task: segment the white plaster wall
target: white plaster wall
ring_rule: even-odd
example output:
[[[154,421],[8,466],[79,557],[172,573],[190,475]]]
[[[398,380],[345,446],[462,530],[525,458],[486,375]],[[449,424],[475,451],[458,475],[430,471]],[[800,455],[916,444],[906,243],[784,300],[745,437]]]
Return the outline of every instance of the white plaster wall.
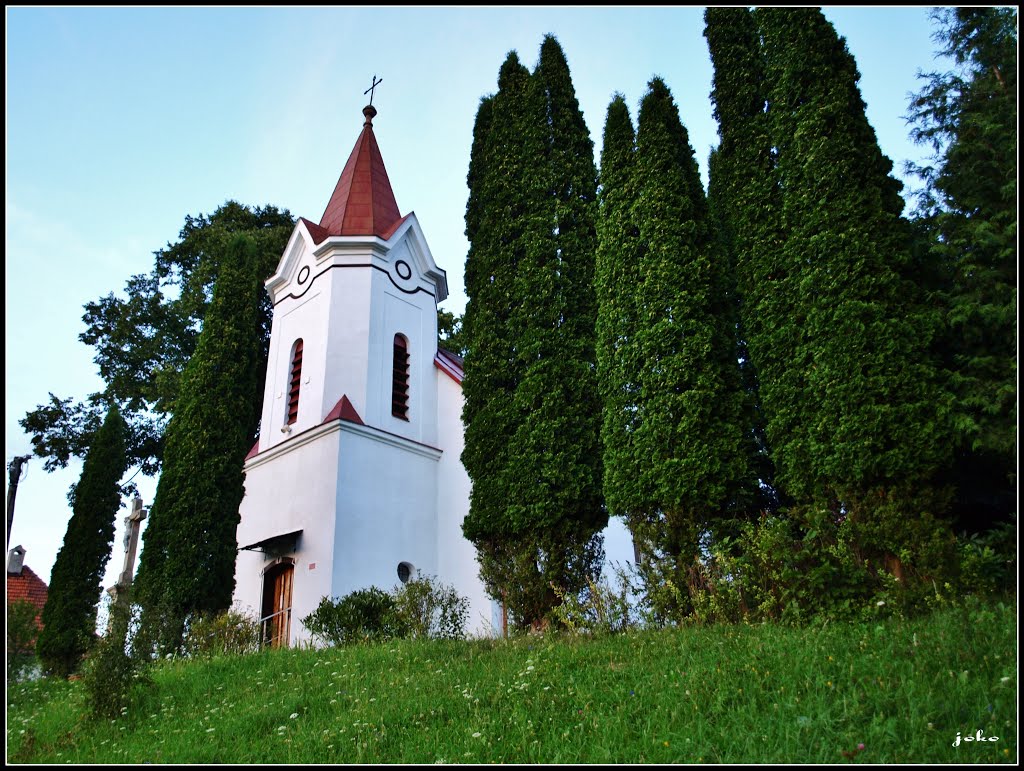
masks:
[[[334,561],[331,596],[338,597],[372,585],[388,591],[399,584],[398,565],[403,561],[428,574],[437,574],[436,535],[437,451],[370,428],[342,422],[336,495],[337,522],[334,534]]]
[[[264,399],[259,450],[263,452],[280,444],[296,434],[320,424],[325,413],[321,411],[325,370],[327,307],[325,295],[318,286],[299,299],[285,299],[275,309]],[[303,339],[303,355],[297,420],[288,431],[281,431],[287,421],[288,394],[294,343],[299,339]]]
[[[387,276],[377,270],[373,278],[374,292],[370,346],[370,365],[367,412],[363,419],[366,423],[415,441],[433,446],[437,444],[436,384],[433,374],[437,335],[436,308],[432,297],[421,292],[414,295],[404,295],[391,285]],[[394,336],[403,334],[409,342],[410,369],[408,421],[392,415],[392,380]]]
[[[366,423],[416,441],[431,445],[437,445],[436,389],[433,363],[437,342],[437,323],[436,302],[432,292],[437,290],[420,272],[420,265],[409,249],[407,229],[405,237],[396,237],[379,270],[374,270],[371,282],[372,292],[370,338],[370,363],[367,390],[368,397],[366,413],[361,415]],[[392,377],[394,336],[403,334],[409,342],[410,364],[409,404],[408,421],[392,416]],[[396,267],[399,262],[405,263],[406,279],[400,275]]]
[[[461,386],[435,366],[434,377],[437,384],[437,401],[439,443],[444,451],[438,465],[438,535],[437,546],[440,577],[470,601],[468,632],[477,636],[490,636],[500,633],[500,608],[486,595],[481,579],[474,545],[463,536],[462,523],[469,510],[471,482],[461,460],[464,443],[464,431],[461,417],[464,400]]]
[[[367,404],[367,386],[372,274],[376,272],[372,267],[334,267],[317,280],[327,282],[325,290],[329,297],[329,317],[321,328],[327,340],[324,366],[323,389],[320,404],[320,421],[326,416],[342,396],[346,395],[359,415],[365,417]],[[369,251],[362,260],[369,265]]]
[[[336,424],[311,431],[306,436],[293,436],[288,444],[251,459],[246,465],[245,494],[240,507],[241,520],[236,532],[239,547],[298,530],[303,530],[294,553],[289,554],[295,561],[293,584],[292,642],[309,636],[298,620],[313,611],[321,598],[330,592],[332,549],[335,537],[336,476],[338,465],[340,426]],[[262,570],[271,561],[261,552],[240,551],[236,566],[234,604],[258,617],[261,609],[263,585]]]
[[[634,555],[632,538],[625,524],[624,520],[620,517],[610,517],[608,525],[602,533],[604,537],[605,559],[602,576],[611,579],[616,562],[622,567],[628,567],[634,564]]]

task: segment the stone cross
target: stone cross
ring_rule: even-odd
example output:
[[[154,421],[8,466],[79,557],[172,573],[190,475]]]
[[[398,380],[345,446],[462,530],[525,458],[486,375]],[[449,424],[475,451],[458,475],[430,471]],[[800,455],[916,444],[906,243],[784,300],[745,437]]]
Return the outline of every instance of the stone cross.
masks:
[[[123,570],[118,579],[118,587],[124,589],[131,585],[133,576],[135,559],[142,520],[146,518],[147,510],[143,508],[143,502],[141,497],[134,497],[131,514],[125,518],[126,530],[124,541],[125,555]]]

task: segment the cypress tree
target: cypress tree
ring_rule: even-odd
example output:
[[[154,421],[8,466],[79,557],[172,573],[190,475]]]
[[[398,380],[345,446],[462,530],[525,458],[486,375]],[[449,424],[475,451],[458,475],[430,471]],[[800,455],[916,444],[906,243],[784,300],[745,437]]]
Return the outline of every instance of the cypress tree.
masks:
[[[958,488],[953,512],[964,529],[981,530],[1016,509],[1016,365],[1017,199],[1016,195],[1017,101],[1016,10],[1011,8],[946,8],[933,13],[939,28],[935,36],[955,64],[953,71],[925,75],[928,84],[911,101],[912,138],[933,147],[935,154],[929,166],[915,169],[925,183],[917,213],[929,239],[929,257],[947,272],[948,330],[939,343],[956,397],[956,455],[950,476]]]
[[[164,652],[178,649],[185,624],[191,614],[226,610],[231,604],[237,546],[235,535],[244,488],[243,465],[251,429],[258,415],[259,309],[262,291],[257,252],[250,238],[239,234],[228,244],[196,351],[184,370],[177,409],[167,428],[163,469],[145,535],[136,586],[138,599],[142,604],[144,634],[157,641]]]
[[[761,350],[766,331],[763,321],[774,311],[780,317],[787,315],[784,306],[791,298],[786,292],[772,288],[780,277],[765,268],[775,263],[773,256],[782,240],[778,225],[779,207],[771,140],[768,135],[764,67],[758,32],[750,11],[745,8],[710,8],[705,11],[705,33],[714,70],[712,100],[714,116],[719,124],[720,143],[709,160],[709,208],[719,246],[733,279],[738,336],[738,359],[746,393],[752,462],[762,483],[753,507],[763,510],[775,510],[779,504],[760,394],[757,361],[772,366]]]
[[[927,348],[941,321],[925,303],[911,276],[910,230],[901,215],[900,183],[890,176],[892,165],[879,149],[857,86],[859,75],[844,42],[818,9],[762,8],[754,11],[764,45],[770,136],[778,154],[776,168],[781,200],[780,226],[785,239],[772,264],[761,267],[775,277],[773,292],[783,302],[758,309],[763,332],[755,355],[768,422],[768,434],[782,487],[806,510],[849,520],[862,553],[873,558],[912,552],[918,565],[927,561],[922,552],[941,548],[942,535],[931,521],[945,506],[935,477],[947,456],[949,400]]]
[[[125,447],[125,425],[116,407],[111,407],[86,454],[81,478],[70,495],[73,511],[64,540],[53,567],[47,601],[42,612],[43,628],[37,640],[37,653],[45,668],[56,675],[65,676],[75,671],[91,644],[96,632],[97,608],[102,592],[101,582],[110,553],[115,530],[115,517],[120,505],[120,479],[127,467]]]
[[[636,479],[624,507],[631,529],[644,548],[668,558],[676,587],[685,586],[685,573],[698,555],[701,534],[722,518],[756,487],[746,450],[745,399],[739,380],[734,322],[727,270],[712,237],[706,200],[688,135],[669,90],[661,79],[653,78],[642,101],[639,116],[630,214],[643,250],[636,281],[618,290],[630,294],[636,322],[625,363],[636,383],[636,414],[628,456],[619,460]]]
[[[507,553],[512,547],[514,531],[506,515],[509,479],[508,469],[513,448],[511,439],[519,422],[513,396],[523,374],[512,329],[516,308],[516,283],[531,211],[530,190],[521,182],[532,168],[527,166],[518,145],[533,139],[534,160],[544,150],[537,136],[530,132],[527,108],[531,92],[529,72],[511,51],[499,73],[497,94],[483,99],[477,114],[468,180],[470,192],[466,216],[466,233],[470,243],[465,272],[467,303],[463,324],[466,342],[463,419],[466,429],[462,460],[472,481],[470,511],[463,523],[464,535],[476,545],[481,565],[481,576],[491,596],[504,600],[512,582]]]
[[[640,280],[640,268],[645,250],[632,215],[632,203],[634,199],[635,131],[623,95],[617,93],[608,107],[604,129],[600,174],[600,217],[598,223],[599,242],[595,279],[598,305],[597,328],[598,382],[603,405],[602,438],[604,469],[604,496],[610,514],[622,516],[630,523],[639,495],[638,478],[634,470],[635,448],[632,441],[637,427],[639,391],[637,379],[638,364],[634,334],[638,323],[635,299],[629,288],[637,286]]]
[[[497,94],[482,101],[477,117],[470,171],[466,231],[471,243],[466,272],[468,304],[463,325],[467,344],[464,421],[467,427],[463,459],[473,483],[470,513],[463,524],[466,536],[478,546],[484,581],[493,597],[504,599],[517,624],[540,622],[558,602],[557,591],[576,592],[599,570],[600,538],[595,535],[608,521],[600,500],[599,411],[595,380],[593,272],[596,243],[596,175],[591,144],[576,100],[564,54],[550,35],[542,45],[540,63],[532,76],[512,52],[500,70]]]
[[[557,602],[550,585],[571,593],[581,592],[599,572],[603,552],[600,532],[608,523],[601,496],[600,403],[596,379],[594,272],[597,246],[597,177],[592,140],[578,104],[564,52],[554,37],[548,34],[542,42],[538,64],[532,77],[542,112],[536,116],[544,143],[541,209],[534,213],[540,227],[552,235],[538,251],[527,250],[529,262],[519,273],[519,299],[524,313],[518,346],[525,370],[516,397],[523,420],[517,430],[516,443],[522,464],[515,476],[521,488],[513,493],[525,503],[530,532],[538,537],[540,566],[535,585],[545,587],[545,602],[537,608],[545,613]]]

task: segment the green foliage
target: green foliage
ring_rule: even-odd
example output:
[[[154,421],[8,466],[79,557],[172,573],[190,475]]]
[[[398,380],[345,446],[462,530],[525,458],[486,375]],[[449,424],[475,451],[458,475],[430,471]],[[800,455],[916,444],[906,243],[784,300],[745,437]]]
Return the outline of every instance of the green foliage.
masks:
[[[465,276],[468,301],[463,324],[466,355],[464,383],[466,439],[462,460],[473,483],[470,510],[462,529],[478,549],[484,582],[492,597],[503,600],[521,625],[540,621],[557,601],[551,583],[570,591],[580,589],[599,566],[590,558],[601,551],[597,534],[607,522],[600,495],[599,405],[595,374],[593,269],[596,244],[596,179],[592,145],[576,99],[564,54],[555,39],[548,35],[541,46],[540,62],[532,76],[513,51],[500,69],[497,94],[482,99],[477,116],[469,173],[466,230],[470,243]]]
[[[424,639],[463,639],[468,618],[468,600],[457,593],[453,587],[437,582],[434,578],[418,575],[389,593],[376,587],[355,591],[336,600],[324,597],[314,612],[302,619],[302,623],[317,637],[324,642],[335,646],[375,642],[399,638]]]
[[[462,327],[462,317],[449,312],[438,309],[438,346],[460,356],[465,356],[466,348]]]
[[[500,586],[500,593],[494,598],[502,602],[508,613],[508,621],[512,628],[521,630],[542,628],[555,619],[552,615],[561,597],[574,595],[584,591],[600,570],[604,559],[603,543],[599,538],[565,544],[553,539],[544,541],[544,535],[533,535],[531,539],[487,541],[478,552],[481,577],[487,587]],[[573,579],[571,583],[565,580],[567,575]]]
[[[316,636],[325,642],[337,646],[386,640],[401,636],[402,628],[397,618],[395,597],[376,586],[365,589],[357,590],[337,600],[324,597],[314,612],[302,619],[302,623]]]
[[[638,597],[637,610],[644,624],[655,628],[684,624],[694,613],[693,602],[688,588],[692,566],[677,555],[667,554],[639,534],[635,539],[641,555],[640,561],[634,566],[631,578],[633,582],[633,593]]]
[[[182,653],[186,656],[196,658],[207,658],[226,655],[240,655],[258,652],[261,646],[260,623],[236,611],[228,610],[223,612],[201,614],[189,619],[182,643]]]
[[[609,168],[602,180],[602,217],[599,282],[601,302],[599,356],[606,407],[604,430],[606,474],[605,494],[613,514],[623,514],[635,539],[663,556],[676,558],[682,570],[697,556],[699,532],[728,512],[749,507],[758,488],[749,457],[747,397],[742,388],[736,354],[734,294],[729,266],[712,238],[706,202],[695,159],[677,109],[666,85],[655,77],[642,101],[635,151],[628,114],[620,98],[610,105],[603,160]]]
[[[751,426],[747,444],[752,466],[761,482],[750,503],[750,511],[776,510],[780,502],[775,483],[775,469],[770,455],[755,360],[763,358],[758,347],[766,334],[765,319],[779,316],[790,298],[772,291],[778,276],[771,270],[781,241],[779,189],[774,184],[775,163],[765,108],[767,92],[759,34],[751,12],[745,8],[708,8],[705,12],[705,32],[714,69],[711,98],[722,141],[709,158],[709,210],[715,238],[732,276],[737,332],[737,357],[740,363],[743,388],[747,395],[745,407],[747,425]]]
[[[633,442],[640,414],[636,348],[633,332],[640,323],[632,288],[640,281],[640,265],[645,248],[633,219],[632,203],[635,198],[635,134],[627,106],[622,95],[616,95],[608,107],[601,157],[599,239],[595,275],[598,310],[596,326],[598,382],[603,405],[602,438],[604,473],[604,497],[610,513],[617,514],[634,510],[639,494],[635,469],[636,448]]]
[[[1006,519],[1016,508],[1017,371],[1016,367],[1017,295],[1017,10],[1008,8],[946,8],[933,11],[940,53],[952,58],[954,65],[949,71],[922,74],[926,86],[911,98],[909,117],[912,138],[935,151],[927,166],[909,166],[925,184],[918,197],[917,217],[927,240],[927,259],[935,265],[946,313],[947,330],[934,344],[948,372],[955,399],[956,456],[949,477],[958,488],[954,509],[961,526],[976,531]]]
[[[127,451],[130,465],[141,465],[144,474],[157,473],[164,448],[164,430],[179,394],[182,371],[194,352],[209,305],[211,292],[232,235],[245,232],[254,241],[261,279],[271,274],[295,225],[289,211],[270,206],[250,208],[229,200],[210,215],[187,216],[178,241],[156,252],[153,272],[132,276],[126,283],[123,298],[112,293],[85,306],[85,330],[78,338],[96,350],[95,360],[106,387],[78,402],[50,394],[50,402],[30,412],[18,422],[30,434],[35,454],[46,459],[45,469],[65,468],[71,457],[84,457],[108,404],[118,404],[128,424]],[[271,310],[268,297],[262,297],[256,335],[260,342],[258,377],[264,376],[270,334]]]
[[[946,513],[938,475],[949,459],[951,400],[929,349],[942,321],[917,279],[907,223],[901,217],[900,183],[890,176],[891,162],[881,154],[856,84],[860,75],[843,41],[818,9],[758,8],[754,13],[762,39],[768,95],[767,128],[777,155],[773,178],[780,192],[776,231],[783,238],[776,253],[756,253],[741,271],[772,277],[767,300],[756,309],[759,320],[747,330],[767,425],[767,436],[783,492],[799,507],[848,514],[867,535],[885,529],[870,522],[873,517],[904,521]],[[884,549],[864,556],[877,562],[909,545],[873,537],[870,546]],[[758,292],[748,277],[741,285]],[[762,231],[751,227],[751,238]]]
[[[20,674],[35,662],[34,656],[36,639],[39,631],[37,619],[39,611],[36,605],[26,600],[18,600],[7,605],[6,626],[6,636],[7,676],[9,680],[17,680]]]
[[[235,535],[244,488],[243,465],[259,409],[259,346],[260,306],[264,296],[258,247],[247,235],[234,236],[221,263],[218,279],[196,350],[185,369],[175,413],[167,429],[164,465],[145,536],[136,585],[139,601],[144,607],[142,626],[159,627],[159,646],[162,654],[179,650],[186,620],[192,615],[226,610],[231,604],[237,546]]]
[[[466,634],[466,627],[469,617],[469,601],[457,593],[454,587],[438,583],[436,578],[418,575],[399,587],[394,593],[394,609],[403,637],[415,639],[463,639]]]
[[[116,514],[120,506],[120,479],[126,468],[124,423],[116,407],[111,407],[101,428],[95,435],[83,466],[82,474],[71,495],[72,513],[62,547],[57,555],[51,575],[48,598],[41,615],[43,627],[37,642],[37,653],[45,668],[56,675],[67,676],[76,670],[81,659],[91,645],[95,632],[98,604],[103,588],[101,584],[114,536]]]
[[[623,633],[639,627],[640,621],[634,606],[632,593],[634,589],[632,577],[625,567],[615,566],[613,583],[604,578],[599,582],[591,579],[583,592],[572,595],[556,588],[560,602],[552,612],[559,628],[573,635],[600,636]]]
[[[959,563],[959,588],[961,592],[978,596],[991,596],[1013,591],[1017,578],[1017,529],[1015,520],[995,527],[983,534],[976,534],[958,539]]]
[[[693,617],[700,622],[775,621],[786,623],[803,623],[813,620],[849,620],[884,606],[873,605],[867,572],[858,563],[848,541],[840,538],[836,527],[826,527],[824,521],[818,521],[819,528],[800,533],[787,517],[767,516],[756,522],[744,522],[737,540],[724,539],[712,547],[710,558],[695,566],[691,590],[695,612]]]
[[[946,526],[926,516],[898,522],[882,514],[871,519],[872,526],[899,531],[892,538],[908,545],[884,563],[874,561],[865,545],[873,538],[851,517],[836,518],[826,510],[807,510],[798,526],[790,517],[768,514],[756,522],[743,522],[735,539],[724,538],[711,546],[709,556],[695,564],[690,574],[689,591],[696,620],[704,623],[737,621],[799,623],[830,621],[868,620],[895,614],[916,615],[949,601],[953,591],[941,579],[951,574],[952,543]]]
[[[107,720],[119,718],[153,685],[146,661],[128,654],[126,643],[132,607],[125,592],[122,597],[111,606],[107,633],[98,642],[87,659],[82,679],[86,693],[90,716],[96,719]]]

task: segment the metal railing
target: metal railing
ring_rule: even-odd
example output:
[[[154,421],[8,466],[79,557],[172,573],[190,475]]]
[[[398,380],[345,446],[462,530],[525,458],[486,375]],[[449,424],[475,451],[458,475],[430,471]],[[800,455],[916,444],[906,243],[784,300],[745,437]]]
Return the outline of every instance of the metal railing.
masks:
[[[260,619],[261,631],[261,647],[287,647],[289,643],[291,612],[293,608],[289,607]]]

